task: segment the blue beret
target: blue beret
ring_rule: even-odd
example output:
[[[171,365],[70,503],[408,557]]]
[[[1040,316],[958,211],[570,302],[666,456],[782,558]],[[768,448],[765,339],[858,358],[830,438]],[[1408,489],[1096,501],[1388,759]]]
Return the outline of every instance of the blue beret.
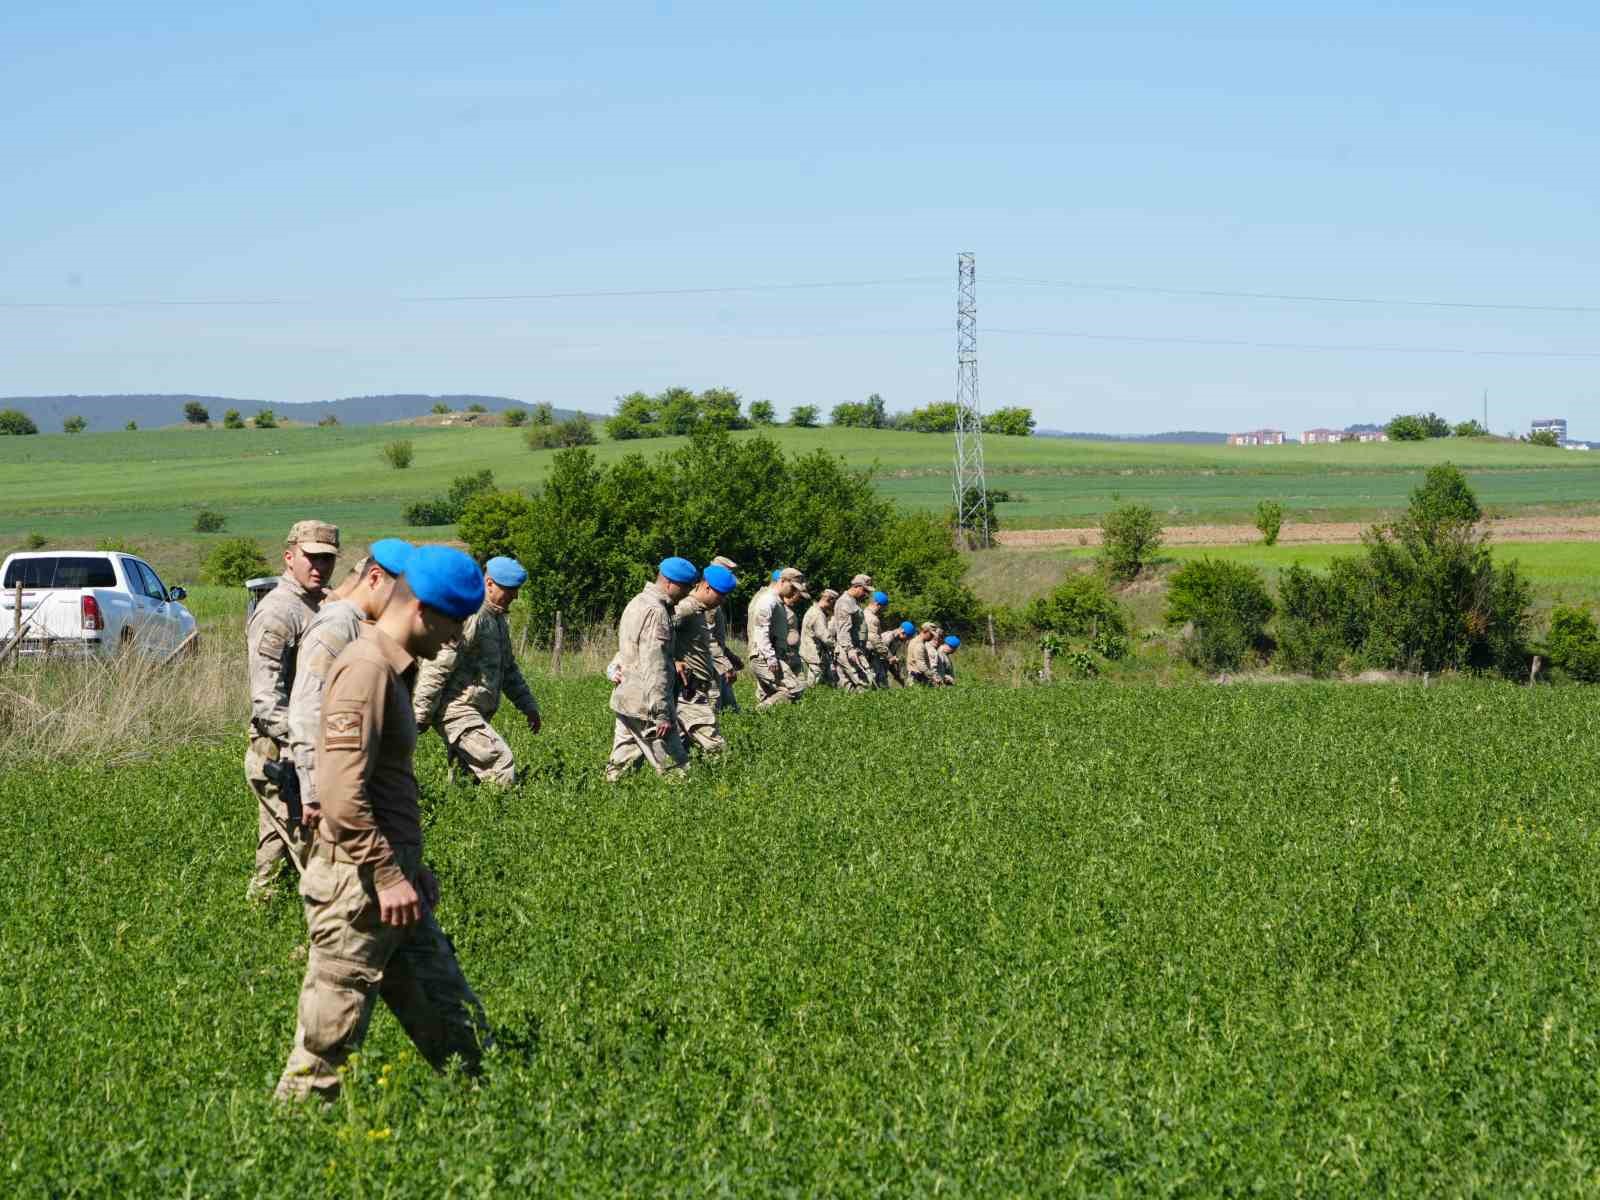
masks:
[[[900,631],[908,637],[913,636],[916,632],[916,628],[912,622],[908,620],[902,622],[900,626]]]
[[[659,573],[670,581],[682,584],[693,584],[699,577],[700,572],[694,564],[685,558],[674,556],[663,560],[659,565]]]
[[[462,620],[476,612],[484,603],[485,589],[482,573],[471,557],[461,550],[441,545],[431,544],[416,548],[409,558],[404,573],[411,591],[423,604],[455,619]]]
[[[717,592],[724,595],[731,593],[737,586],[737,581],[732,572],[719,564],[713,563],[704,569],[704,580]]]
[[[490,580],[504,588],[518,588],[527,580],[527,570],[513,558],[499,555],[489,560],[486,565],[486,571]]]
[[[771,575],[771,582],[776,583],[781,580],[782,572],[783,568],[775,568]]]
[[[961,641],[959,637],[952,635],[944,638],[944,644],[951,649],[959,648]]]
[[[873,601],[882,606],[887,605],[889,601],[889,595],[882,591],[875,591],[872,597]]]
[[[369,552],[371,559],[391,575],[400,575],[405,571],[407,563],[415,547],[405,540],[396,538],[386,538],[373,543]]]

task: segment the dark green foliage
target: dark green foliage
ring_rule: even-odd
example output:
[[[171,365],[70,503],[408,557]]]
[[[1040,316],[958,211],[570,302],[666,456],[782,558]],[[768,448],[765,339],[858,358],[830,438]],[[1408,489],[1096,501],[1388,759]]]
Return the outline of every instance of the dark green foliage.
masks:
[[[478,414],[483,414],[488,412],[487,406],[479,402],[475,402],[468,405],[465,410],[467,413]]]
[[[1452,428],[1452,436],[1463,438],[1485,437],[1489,435],[1489,430],[1476,420],[1468,420],[1459,423]]]
[[[469,545],[481,562],[497,556],[515,556],[516,530],[532,516],[532,503],[524,493],[513,491],[484,491],[473,495],[464,502],[456,519],[459,537]]]
[[[1530,433],[1525,439],[1528,444],[1548,448],[1559,448],[1561,444],[1558,436],[1553,430],[1541,429]]]
[[[450,524],[456,520],[458,513],[444,497],[435,496],[416,501],[404,507],[402,511],[402,518],[405,524],[412,527],[436,527]]]
[[[1101,522],[1102,544],[1099,559],[1113,581],[1133,580],[1161,547],[1163,531],[1159,519],[1149,506],[1138,504],[1127,504],[1118,507],[1106,514]]]
[[[791,426],[798,428],[812,428],[818,426],[819,416],[818,406],[812,405],[799,405],[791,409],[789,422]]]
[[[401,439],[387,443],[380,449],[380,456],[393,468],[397,470],[404,470],[411,466],[414,456],[414,445],[409,439]]]
[[[278,423],[274,411],[270,408],[263,408],[255,414],[253,421],[254,426],[259,429],[277,428]]]
[[[1551,666],[1568,678],[1587,683],[1600,682],[1600,630],[1588,609],[1569,606],[1557,606],[1551,614],[1549,631],[1543,648]]]
[[[208,509],[202,509],[196,514],[193,524],[194,531],[202,533],[213,533],[223,531],[227,520],[225,514]]]
[[[1031,409],[1024,407],[1008,407],[998,409],[984,415],[982,420],[984,433],[1008,436],[1028,436],[1032,434],[1036,422]]]
[[[1259,570],[1233,561],[1202,558],[1187,563],[1169,580],[1165,617],[1167,625],[1191,627],[1183,649],[1190,663],[1208,670],[1234,669],[1244,663],[1264,643],[1266,627],[1275,607]]]
[[[210,420],[209,413],[205,405],[198,401],[189,401],[184,405],[183,414],[186,422],[190,424],[208,424]]]
[[[531,421],[535,425],[549,426],[555,424],[555,419],[553,405],[548,402],[538,402],[533,406]]]
[[[0,410],[0,436],[17,436],[36,435],[38,431],[37,425],[30,417],[16,409]]]
[[[952,402],[935,402],[911,412],[904,426],[916,432],[951,433],[956,429],[958,410],[957,405]],[[835,424],[842,423],[836,420]]]
[[[1281,573],[1278,580],[1279,602],[1276,661],[1286,670],[1325,677],[1345,668],[1365,641],[1370,605],[1368,580],[1359,561],[1349,557],[1335,558],[1326,573],[1320,574],[1294,564]]]
[[[451,411],[450,406],[443,401],[434,403],[431,409],[431,413],[435,415],[448,415]]]
[[[967,488],[964,497],[967,516],[961,528],[976,530],[981,528],[980,519],[986,517],[986,526],[991,535],[999,529],[1000,525],[996,511],[996,504],[1009,496],[1006,492],[985,491],[981,501],[976,486]],[[955,524],[957,515],[952,508],[949,517],[951,524]]]
[[[511,407],[504,410],[502,415],[505,425],[509,427],[519,427],[527,423],[530,415],[526,409],[519,407]]]
[[[749,409],[749,418],[752,425],[758,427],[776,425],[776,416],[773,404],[765,399],[752,402]]]
[[[124,427],[125,431],[132,432],[137,431],[139,427],[137,421],[133,420],[129,420]]]
[[[1101,632],[1125,638],[1130,630],[1126,611],[1112,596],[1103,578],[1095,573],[1079,572],[1070,575],[1047,596],[1035,599],[1025,610],[1025,619],[1031,628],[1042,633],[1052,633],[1068,638],[1091,637]]]
[[[607,435],[615,441],[670,436],[687,436],[703,428],[707,430],[728,430],[749,428],[749,422],[741,415],[739,394],[727,388],[711,388],[698,395],[688,388],[672,387],[654,396],[638,391],[618,399],[616,414],[605,422]]]
[[[246,424],[238,409],[227,409],[224,415],[223,428],[231,430],[237,430],[246,428]]]
[[[558,423],[536,421],[524,431],[524,441],[531,450],[538,450],[593,445],[598,441],[592,423],[582,415],[576,414]]]
[[[884,399],[874,392],[866,401],[859,403],[842,403],[834,407],[831,414],[831,424],[838,426],[881,429],[887,425],[887,418]]]
[[[1274,500],[1263,500],[1258,503],[1256,513],[1256,528],[1261,532],[1264,545],[1271,546],[1276,544],[1281,530],[1284,512],[1282,505]]]
[[[82,433],[87,427],[87,420],[80,415],[68,416],[63,421],[63,432],[70,434]]]
[[[25,537],[24,545],[26,549],[35,551],[45,548],[49,543],[49,538],[39,532],[31,532]]]
[[[1393,417],[1384,428],[1392,442],[1422,441],[1428,437],[1426,425],[1420,417],[1406,414]]]
[[[494,493],[495,487],[492,469],[485,469],[453,478],[446,494],[414,502],[403,510],[403,518],[409,526],[438,526],[450,524],[459,520],[467,503],[475,497]]]
[[[235,537],[219,542],[206,557],[201,574],[208,583],[225,586],[238,586],[250,579],[275,574],[274,569],[255,541],[246,537]]]

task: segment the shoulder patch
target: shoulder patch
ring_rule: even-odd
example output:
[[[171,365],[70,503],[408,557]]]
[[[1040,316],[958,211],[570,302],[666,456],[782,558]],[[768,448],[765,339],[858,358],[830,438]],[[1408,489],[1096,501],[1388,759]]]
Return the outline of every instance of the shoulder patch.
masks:
[[[349,748],[361,745],[362,715],[359,711],[338,711],[325,714],[324,719],[323,737],[324,745],[329,748],[340,747]]]

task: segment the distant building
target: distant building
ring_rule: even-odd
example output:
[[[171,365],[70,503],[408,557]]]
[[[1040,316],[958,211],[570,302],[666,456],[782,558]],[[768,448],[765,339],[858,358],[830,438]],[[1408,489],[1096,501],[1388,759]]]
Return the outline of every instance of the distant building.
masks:
[[[1359,443],[1377,443],[1390,441],[1387,431],[1367,429],[1354,432],[1354,436]]]
[[[1542,419],[1534,419],[1531,424],[1532,433],[1538,433],[1548,431],[1554,433],[1558,442],[1565,444],[1568,439],[1568,424],[1566,418],[1546,418]]]
[[[1300,442],[1304,445],[1337,443],[1343,440],[1344,431],[1322,428],[1303,431]]]
[[[1284,444],[1285,436],[1284,431],[1272,429],[1263,429],[1242,433],[1236,433],[1228,435],[1227,444],[1231,446],[1251,446],[1280,445]]]

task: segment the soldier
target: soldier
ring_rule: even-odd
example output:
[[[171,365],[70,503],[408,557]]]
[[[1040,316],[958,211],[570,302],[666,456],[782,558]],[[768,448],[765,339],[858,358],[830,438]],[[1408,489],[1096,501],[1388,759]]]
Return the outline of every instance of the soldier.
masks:
[[[889,637],[887,663],[889,672],[902,687],[910,686],[905,673],[904,662],[900,655],[896,653],[894,643],[908,642],[917,635],[916,625],[905,619]]]
[[[850,691],[861,691],[870,687],[871,672],[862,636],[862,615],[861,602],[872,592],[873,582],[871,575],[857,574],[852,579],[849,588],[837,598],[830,619],[830,627],[833,637],[835,671],[840,687]]]
[[[824,684],[835,685],[833,661],[833,640],[829,620],[839,593],[830,588],[823,591],[816,602],[807,609],[801,624],[800,657],[807,675],[809,686]]]
[[[673,619],[674,631],[673,655],[678,681],[676,710],[678,726],[686,742],[697,746],[707,755],[719,754],[727,748],[718,726],[718,685],[722,681],[712,646],[710,617],[737,586],[736,576],[726,568],[714,563],[707,566],[700,582],[675,606]]]
[[[440,887],[423,860],[421,818],[413,761],[417,732],[406,677],[416,660],[436,653],[483,603],[484,580],[470,557],[451,547],[428,545],[415,550],[388,606],[374,624],[367,624],[334,663],[327,682],[316,762],[323,813],[301,883],[310,944],[294,1042],[275,1094],[282,1100],[338,1097],[341,1069],[364,1041],[375,1000],[381,995],[425,1059],[439,1070],[455,1055],[475,1074],[488,1033],[484,1010],[460,971],[453,947],[434,917]]]
[[[780,570],[778,581],[757,593],[749,606],[747,629],[751,652],[759,710],[798,700],[807,686],[794,667],[798,636],[792,648],[788,638],[791,631],[788,603],[794,599],[804,584],[804,576],[798,569],[791,567]]]
[[[710,633],[712,656],[719,672],[718,707],[730,711],[737,711],[738,706],[733,687],[734,680],[745,663],[728,648],[728,623],[726,605],[719,605],[706,611],[705,617]],[[717,555],[712,561],[712,565],[720,566],[732,574],[737,572],[737,566],[731,559]]]
[[[285,540],[284,572],[273,589],[259,602],[246,627],[248,672],[251,697],[250,741],[245,760],[246,779],[258,801],[258,835],[254,871],[246,890],[248,900],[270,899],[282,859],[292,857],[300,863],[305,848],[290,741],[289,708],[298,649],[304,632],[319,607],[338,552],[339,531],[336,525],[305,519],[294,524]]]
[[[955,682],[955,674],[951,655],[961,646],[961,640],[956,636],[952,635],[945,637],[937,652],[937,663],[942,686],[953,686]]]
[[[933,649],[934,632],[937,627],[931,622],[925,622],[915,636],[908,639],[907,656],[907,670],[910,686],[937,686],[936,666],[930,659],[930,653],[937,653]]]
[[[478,782],[508,787],[515,784],[515,760],[510,746],[491,724],[504,693],[524,716],[531,733],[538,734],[542,723],[538,705],[516,661],[506,614],[528,572],[511,557],[494,557],[485,566],[485,599],[481,610],[466,621],[459,643],[444,649],[419,671],[414,699],[414,715],[419,728],[434,727],[446,743],[451,761],[464,763]]]
[[[315,774],[315,758],[327,676],[339,654],[358,636],[362,624],[375,621],[383,612],[395,590],[396,583],[414,547],[401,539],[384,539],[375,543],[347,580],[322,605],[303,633],[296,661],[288,715],[291,750],[299,782],[302,808],[302,823],[309,832],[321,816]]]
[[[882,620],[889,602],[888,594],[875,590],[862,613],[862,639],[864,651],[869,665],[870,686],[877,688],[887,688],[889,671],[889,648],[899,636],[898,629],[885,632],[882,626]]]
[[[686,596],[700,574],[694,564],[680,557],[670,557],[659,564],[657,578],[628,603],[619,622],[615,685],[608,705],[615,715],[613,750],[605,770],[606,779],[613,783],[644,760],[663,776],[686,765],[687,756],[677,732],[674,709],[677,677],[671,659],[673,607]]]

